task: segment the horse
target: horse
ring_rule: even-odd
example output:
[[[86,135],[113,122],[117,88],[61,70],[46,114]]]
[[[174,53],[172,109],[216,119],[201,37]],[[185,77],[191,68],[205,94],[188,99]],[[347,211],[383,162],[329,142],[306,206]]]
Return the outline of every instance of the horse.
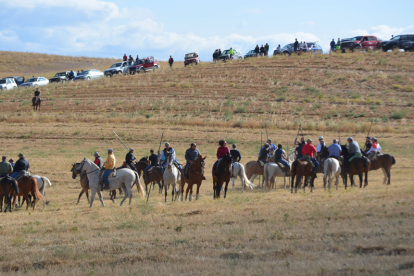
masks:
[[[141,177],[141,174],[145,169],[148,165],[148,157],[145,157],[141,158],[138,162],[137,161],[134,165],[140,177]]]
[[[49,184],[49,186],[53,186],[52,185],[49,179],[43,176],[34,175],[30,175],[35,178],[36,178],[38,186],[38,189],[45,199],[45,201],[43,201],[43,208],[45,208],[47,203],[49,203],[46,198],[45,194],[45,190],[46,184]],[[22,204],[23,206],[24,200],[20,203],[21,200],[19,195],[18,200],[18,204],[21,208]],[[29,200],[31,200],[30,194],[29,196]]]
[[[120,204],[121,207],[128,196],[129,198],[129,205],[131,204],[132,196],[132,188],[135,183],[138,191],[143,199],[145,196],[145,192],[140,182],[138,173],[132,170],[126,169],[121,169],[116,172],[117,173],[116,177],[108,178],[110,190],[115,190],[122,187],[124,193],[124,197]],[[78,174],[82,172],[86,172],[88,176],[89,184],[89,188],[91,189],[91,193],[90,208],[92,208],[93,202],[96,194],[98,191],[98,196],[100,200],[103,207],[105,206],[102,195],[100,179],[101,171],[98,166],[84,156],[84,159],[81,161],[76,170]]]
[[[310,177],[310,180],[311,192],[313,192],[315,175],[314,174],[314,168],[310,165],[308,161],[296,160],[292,163],[291,168],[291,193],[293,193],[295,178],[296,177],[295,193],[297,193],[298,186],[301,184],[303,176],[305,179],[304,192],[306,192],[306,187],[308,182],[306,178]]]
[[[36,96],[32,98],[33,111],[37,111],[39,108],[39,112],[41,108],[41,101],[40,97]]]
[[[148,189],[147,186],[150,185],[149,189],[151,189],[151,183],[153,183],[153,190],[155,186],[155,183],[157,183],[159,187],[159,194],[162,194],[162,190],[164,185],[163,175],[162,168],[161,166],[154,166],[153,169],[152,167],[148,173],[148,181],[144,180],[146,190],[148,193]]]
[[[341,167],[338,160],[334,158],[327,158],[324,162],[323,169],[324,167],[324,188],[326,192],[326,185],[328,181],[328,189],[330,190],[333,178],[337,178],[335,183],[336,187],[336,190],[338,190],[339,181],[339,177],[341,174]]]
[[[218,161],[219,162],[214,164],[212,169],[213,183],[214,199],[219,198],[220,198],[220,192],[222,188],[224,182],[226,182],[225,188],[224,191],[224,198],[226,198],[227,188],[228,188],[228,184],[232,175],[231,169],[232,167],[232,158],[230,154],[231,153],[227,153]]]
[[[354,175],[358,175],[360,180],[360,188],[362,188],[363,176],[363,174],[365,174],[364,185],[364,189],[368,184],[368,172],[371,166],[371,161],[365,157],[355,157],[348,165],[348,172],[351,183],[351,186],[355,185],[353,177]],[[341,145],[343,158],[344,157],[345,159],[349,154],[348,148],[344,145]],[[345,190],[347,187],[347,179],[346,174],[344,178],[345,186]]]
[[[11,200],[11,196],[13,192],[18,194],[19,192],[18,186],[16,180],[10,177],[5,177],[1,179],[0,192],[0,212],[3,212],[3,197],[5,197],[6,204],[7,204],[5,209],[4,212],[6,213],[8,208],[12,213],[12,207],[11,209],[12,204]]]
[[[249,161],[249,162],[245,164],[245,170],[247,178],[249,179],[252,184],[257,176],[258,175],[263,175],[264,171],[264,167],[257,161]]]
[[[18,192],[13,192],[13,205],[15,205],[16,200],[16,196],[23,196],[23,197],[26,201],[27,207],[26,205],[26,209],[27,211],[30,203],[30,201],[28,197],[29,192],[32,195],[33,199],[33,210],[35,210],[36,203],[40,200],[45,201],[45,199],[38,189],[37,181],[35,177],[29,176],[23,176],[17,180]]]
[[[371,166],[370,170],[377,170],[381,168],[384,174],[384,179],[383,184],[391,185],[390,184],[392,183],[390,181],[391,173],[390,173],[392,165],[395,165],[396,161],[394,157],[392,155],[386,154],[380,154],[375,160],[371,160]],[[363,156],[368,156],[365,152],[361,150],[361,152]]]
[[[231,182],[232,180],[232,187],[231,191],[233,191],[235,184],[235,179],[238,177],[240,177],[242,186],[242,188],[241,192],[243,193],[244,189],[244,187],[253,189],[256,185],[250,182],[250,181],[246,175],[244,166],[240,163],[238,162],[234,162],[232,165],[233,170],[232,173]]]
[[[165,202],[167,202],[167,195],[168,185],[172,184],[172,201],[176,201],[179,196],[179,193],[178,184],[181,179],[180,178],[180,173],[179,171],[173,163],[174,163],[174,159],[172,154],[169,154],[166,159],[166,163],[163,175],[165,194]],[[175,194],[175,199],[174,196],[174,192]]]
[[[185,183],[188,183],[188,187],[187,185],[185,200],[187,200],[187,197],[190,190],[189,201],[193,200],[192,199],[192,189],[194,184],[198,185],[197,186],[196,196],[196,200],[200,199],[199,198],[199,190],[202,183],[203,178],[204,174],[205,162],[206,156],[204,156],[204,157],[200,155],[199,157],[192,161],[191,162],[188,169],[188,177],[189,178],[185,177],[185,168],[182,169],[181,174],[181,183],[180,187],[181,195],[181,201],[183,201],[183,196]]]
[[[275,187],[276,177],[284,177],[284,187],[286,190],[286,174],[280,167],[277,163],[273,162],[265,163],[264,170],[262,186],[262,190],[263,190],[263,186],[265,186],[265,190],[268,186],[268,181],[273,179],[272,183],[272,187]],[[287,157],[288,159],[288,163],[291,167],[291,165],[295,159],[296,155],[295,154],[295,149],[291,149],[291,151]],[[275,159],[274,155],[272,155],[270,159]]]

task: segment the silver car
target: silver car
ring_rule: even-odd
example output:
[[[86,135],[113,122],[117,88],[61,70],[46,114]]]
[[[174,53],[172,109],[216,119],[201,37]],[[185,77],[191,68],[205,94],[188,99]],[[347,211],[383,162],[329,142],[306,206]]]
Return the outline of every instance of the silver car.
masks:
[[[223,60],[224,61],[230,59],[230,56],[229,51],[231,50],[224,50],[218,58],[219,60]],[[242,55],[240,51],[236,49],[233,49],[234,53],[233,58],[233,60],[243,59]]]
[[[96,69],[89,69],[91,70],[86,70],[77,75],[73,80],[75,81],[80,80],[89,80],[102,78],[104,77],[104,73]]]
[[[118,62],[114,64],[108,69],[104,71],[104,75],[106,76],[110,76],[120,74],[126,74],[128,71],[128,67],[134,65],[134,62],[124,61],[120,62]]]

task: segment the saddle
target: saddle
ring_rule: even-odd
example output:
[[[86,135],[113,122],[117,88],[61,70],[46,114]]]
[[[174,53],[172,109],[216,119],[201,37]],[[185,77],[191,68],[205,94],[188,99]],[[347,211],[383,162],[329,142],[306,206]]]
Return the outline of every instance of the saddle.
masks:
[[[35,96],[32,98],[32,101],[33,105],[36,105],[34,104],[40,100],[40,97],[39,96]]]
[[[316,166],[315,165],[312,161],[310,157],[310,156],[305,155],[300,159],[298,160],[303,161],[305,161],[309,163],[312,169]]]
[[[257,162],[259,163],[261,167],[263,167],[265,163],[263,161],[259,160]]]
[[[275,161],[276,164],[282,169],[286,168],[285,167],[281,162]]]
[[[30,176],[30,173],[27,171],[20,171],[19,173],[15,178],[16,181],[20,179],[21,177],[26,176]]]
[[[379,156],[384,155],[379,152],[376,152],[376,153],[372,159],[371,161],[373,161],[377,160]]]
[[[332,158],[338,160],[338,161],[341,167],[343,165],[344,161],[343,157],[339,156],[331,156],[328,158]]]
[[[116,169],[115,167],[113,171],[108,177],[108,179],[111,178],[115,178],[117,174],[116,173]],[[102,182],[103,180],[103,175],[106,169],[102,169],[101,171],[100,178]]]

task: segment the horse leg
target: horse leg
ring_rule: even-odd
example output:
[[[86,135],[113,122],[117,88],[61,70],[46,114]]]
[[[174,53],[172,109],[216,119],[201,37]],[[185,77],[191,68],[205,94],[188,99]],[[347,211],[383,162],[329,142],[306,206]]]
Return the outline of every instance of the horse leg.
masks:
[[[87,196],[88,203],[90,203],[88,190],[89,189],[85,188],[86,192],[86,196]]]
[[[226,197],[228,186],[229,181],[227,181],[225,187],[225,191],[224,198],[226,198]]]
[[[383,184],[387,184],[388,185],[389,183],[389,179],[388,174],[385,168],[381,168],[382,172],[383,172],[384,176]]]
[[[115,203],[116,195],[116,190],[112,190],[111,192],[110,190],[110,199],[111,199],[113,203]]]
[[[121,207],[129,195],[130,192],[132,196],[132,190],[131,192],[129,186],[128,189],[126,187],[126,193],[125,191],[124,196],[122,200],[121,201],[120,205]]]
[[[1,196],[0,197],[0,212],[3,212],[3,198],[5,197]]]
[[[127,187],[124,188],[127,190],[129,198],[129,205],[131,205],[132,197],[132,185],[129,191],[125,188]]]
[[[200,199],[199,198],[199,190],[201,185],[201,181],[200,183],[197,183],[197,189],[196,196],[196,200]]]
[[[349,175],[350,180],[351,184],[351,187],[355,185],[353,177],[353,175]]]
[[[25,201],[26,199],[26,210],[27,212],[30,203],[29,202],[28,194],[24,194],[23,197]],[[22,203],[23,205],[23,202]]]
[[[359,174],[358,174],[360,182],[360,188],[362,188],[363,178],[363,174],[361,173]],[[364,187],[365,189],[366,184]]]
[[[91,195],[90,204],[90,208],[92,208],[92,205],[97,191],[96,190],[91,188]]]
[[[167,202],[167,186],[164,182],[165,196],[165,202]]]
[[[231,178],[232,183],[232,187],[231,192],[233,191],[235,184],[235,179],[233,178]],[[242,192],[243,190],[243,185],[242,187]],[[242,182],[243,184],[243,179]]]
[[[291,182],[291,192],[293,195],[294,183],[295,175],[292,175]]]
[[[324,187],[325,192],[326,191],[327,177],[327,173],[324,173],[324,179],[323,177]],[[329,184],[329,190],[330,188],[330,182]]]
[[[162,187],[160,182],[158,179],[157,183],[159,187],[159,194],[162,194],[163,187]]]
[[[365,188],[368,184],[368,171],[366,171],[365,174],[365,182],[364,186]],[[361,182],[362,180],[362,173],[361,175]]]

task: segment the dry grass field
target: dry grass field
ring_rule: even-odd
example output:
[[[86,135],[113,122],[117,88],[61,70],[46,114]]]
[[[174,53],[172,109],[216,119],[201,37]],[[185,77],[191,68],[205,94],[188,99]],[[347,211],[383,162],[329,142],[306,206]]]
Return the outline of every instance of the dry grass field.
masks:
[[[0,154],[14,157],[22,151],[31,163],[31,173],[48,177],[53,185],[45,189],[48,203],[45,210],[40,203],[35,210],[16,209],[13,213],[0,214],[0,232],[3,248],[0,252],[0,271],[2,275],[178,275],[412,275],[414,271],[413,154],[414,53],[370,53],[355,54],[280,57],[184,67],[180,61],[172,71],[164,63],[158,72],[128,76],[121,76],[94,81],[59,84],[40,88],[44,100],[41,112],[32,112],[31,99],[34,89],[22,89],[0,92]],[[213,200],[211,171],[219,138],[237,143],[242,155],[242,164],[255,160],[260,146],[260,137],[266,123],[269,135],[275,143],[292,144],[299,124],[303,126],[306,138],[324,135],[327,141],[351,135],[361,144],[373,119],[374,125],[371,131],[379,140],[384,151],[395,156],[396,164],[392,169],[391,186],[382,185],[383,174],[379,171],[369,172],[369,185],[364,189],[354,188],[324,191],[321,174],[315,182],[316,191],[294,194],[283,188],[283,179],[277,179],[277,188],[265,192],[258,188],[241,192],[240,179],[225,199]],[[201,187],[199,201],[171,202],[171,189],[166,204],[156,188],[151,192],[148,204],[134,190],[132,205],[119,206],[120,197],[113,204],[109,199],[108,192],[104,193],[105,208],[96,197],[91,210],[84,195],[76,206],[80,190],[79,179],[71,179],[71,165],[98,151],[105,157],[106,148],[114,148],[118,167],[127,152],[112,134],[114,129],[128,145],[135,148],[137,158],[148,154],[150,148],[157,149],[162,132],[176,150],[179,162],[184,162],[184,152],[194,140],[203,155],[207,155],[206,178]],[[56,71],[73,69],[69,58],[67,67],[64,62],[50,69],[40,66],[37,72],[50,76]],[[23,65],[9,70],[3,69],[1,75],[20,74],[28,68]],[[114,60],[96,60],[96,68],[106,69]]]

